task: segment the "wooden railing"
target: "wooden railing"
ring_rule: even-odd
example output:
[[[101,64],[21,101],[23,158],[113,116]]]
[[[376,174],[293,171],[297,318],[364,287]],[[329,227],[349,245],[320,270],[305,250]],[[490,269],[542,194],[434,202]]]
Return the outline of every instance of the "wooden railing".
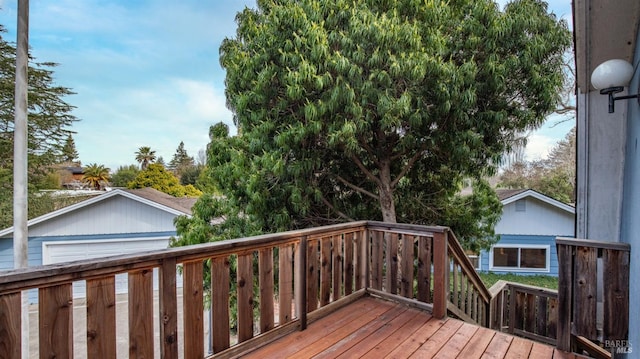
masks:
[[[447,312],[483,324],[488,323],[489,295],[464,253],[448,228],[360,221],[344,224],[115,257],[74,262],[0,273],[0,358],[20,357],[22,317],[21,297],[27,290],[38,289],[38,349],[41,357],[73,358],[74,354],[79,357],[98,358],[127,356],[117,348],[117,341],[128,342],[127,348],[129,357],[153,357],[155,352],[163,358],[205,357],[205,306],[209,303],[212,351],[218,356],[237,356],[246,350],[293,331],[304,329],[308,322],[367,293],[387,297],[432,310],[435,317],[444,318]],[[116,305],[115,278],[120,273],[128,276],[128,292],[125,299],[129,337],[122,338],[120,325],[116,325],[116,319],[123,307]],[[86,325],[73,320],[73,282],[86,281]],[[205,300],[205,277],[210,277],[210,301]],[[236,312],[237,329],[230,327],[230,313]],[[182,275],[182,296],[178,295],[177,275]],[[74,341],[74,332],[87,333],[86,338]],[[158,319],[158,336],[153,329],[154,314]],[[229,298],[236,298],[235,310]]]
[[[558,316],[558,291],[499,280],[489,290],[492,296],[490,326],[493,329],[514,334],[519,336],[554,345],[556,344],[556,335]]]
[[[625,243],[604,242],[562,238],[556,239],[559,266],[558,311],[558,321],[557,348],[567,351],[573,350],[572,339],[578,337],[585,338],[589,341],[603,343],[606,348],[607,343],[628,339],[629,318],[629,272],[630,246]]]

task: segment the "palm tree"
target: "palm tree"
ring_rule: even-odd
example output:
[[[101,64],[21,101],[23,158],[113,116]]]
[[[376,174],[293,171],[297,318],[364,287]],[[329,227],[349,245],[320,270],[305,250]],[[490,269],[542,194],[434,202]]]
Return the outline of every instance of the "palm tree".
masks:
[[[136,155],[136,161],[138,161],[141,165],[141,170],[145,170],[149,164],[149,163],[153,163],[156,159],[155,151],[152,151],[150,147],[146,146],[144,146],[139,148],[139,150],[135,153]]]
[[[110,169],[105,167],[104,165],[98,165],[95,163],[93,163],[84,168],[83,181],[84,182],[88,183],[91,188],[100,190],[101,184],[110,180]]]

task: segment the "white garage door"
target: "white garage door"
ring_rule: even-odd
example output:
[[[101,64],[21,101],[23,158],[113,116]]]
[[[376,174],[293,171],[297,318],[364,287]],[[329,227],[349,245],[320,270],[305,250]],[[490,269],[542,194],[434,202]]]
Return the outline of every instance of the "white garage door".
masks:
[[[169,240],[167,236],[157,238],[138,238],[107,240],[85,241],[75,241],[43,242],[43,264],[53,264],[78,260],[99,258],[116,255],[138,253],[151,250],[164,249],[168,247]],[[126,293],[128,287],[126,274],[116,275],[116,293]],[[73,286],[74,297],[86,297],[85,281],[75,282]],[[157,271],[154,269],[154,289],[157,289]]]

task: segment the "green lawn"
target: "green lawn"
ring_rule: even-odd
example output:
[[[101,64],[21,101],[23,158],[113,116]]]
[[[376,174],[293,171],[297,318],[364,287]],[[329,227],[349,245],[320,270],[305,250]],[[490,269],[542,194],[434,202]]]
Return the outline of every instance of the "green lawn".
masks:
[[[478,273],[481,278],[487,287],[488,289],[499,280],[514,282],[535,286],[557,290],[558,286],[558,279],[557,277],[541,275],[518,275],[509,273],[507,274],[485,273]]]

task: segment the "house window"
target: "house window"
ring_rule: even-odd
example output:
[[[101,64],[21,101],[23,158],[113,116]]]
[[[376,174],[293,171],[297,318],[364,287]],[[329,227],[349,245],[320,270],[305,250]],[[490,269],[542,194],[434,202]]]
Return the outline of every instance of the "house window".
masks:
[[[549,271],[550,261],[550,246],[537,246],[499,245],[493,247],[490,254],[490,269],[501,271]]]
[[[520,199],[515,202],[515,206],[516,212],[526,212],[526,199]]]
[[[473,265],[475,270],[480,270],[480,257],[477,255],[467,255],[467,256]]]

